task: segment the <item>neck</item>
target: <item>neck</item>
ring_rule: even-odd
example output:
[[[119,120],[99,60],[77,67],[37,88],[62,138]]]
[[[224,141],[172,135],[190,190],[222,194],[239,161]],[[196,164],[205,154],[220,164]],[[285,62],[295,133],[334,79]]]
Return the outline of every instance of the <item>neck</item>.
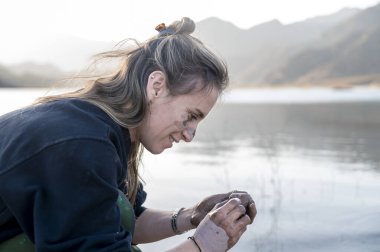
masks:
[[[136,142],[138,139],[137,135],[137,131],[136,128],[130,128],[128,129],[129,131],[131,142]]]

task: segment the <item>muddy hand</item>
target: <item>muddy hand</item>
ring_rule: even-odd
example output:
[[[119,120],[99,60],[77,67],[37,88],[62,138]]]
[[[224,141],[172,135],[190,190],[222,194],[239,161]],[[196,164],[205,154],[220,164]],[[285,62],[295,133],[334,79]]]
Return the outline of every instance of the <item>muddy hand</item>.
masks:
[[[246,208],[241,203],[240,199],[234,198],[224,202],[217,204],[213,210],[208,214],[205,217],[199,225],[194,234],[194,238],[202,251],[207,252],[226,251],[235,245],[246,230],[251,221],[250,217],[246,213]]]
[[[246,208],[247,213],[250,218],[252,223],[257,213],[255,204],[251,196],[247,192],[235,190],[231,192],[227,193],[213,195],[208,197],[204,199],[194,207],[193,213],[191,217],[191,224],[196,227],[210,211],[214,208],[216,204],[223,202],[227,202],[228,199],[234,198],[238,198],[241,200],[241,204]]]
[[[236,190],[229,193],[229,199],[234,198],[238,198],[241,200],[241,204],[246,208],[247,215],[250,217],[251,221],[251,223],[253,222],[255,217],[257,213],[257,211],[255,203],[251,196],[246,192],[242,191],[238,191]]]

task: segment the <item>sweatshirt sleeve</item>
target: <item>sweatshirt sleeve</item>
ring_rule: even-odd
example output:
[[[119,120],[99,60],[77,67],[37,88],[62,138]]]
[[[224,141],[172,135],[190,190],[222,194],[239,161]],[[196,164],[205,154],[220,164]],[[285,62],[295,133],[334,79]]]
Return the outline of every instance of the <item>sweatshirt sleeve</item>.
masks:
[[[41,150],[37,150],[33,156],[8,170],[0,176],[0,193],[4,201],[17,220],[22,229],[35,244],[37,251],[131,251],[131,234],[123,229],[120,224],[120,213],[116,203],[118,194],[117,188],[118,178],[121,172],[122,166],[116,151],[112,144],[104,140],[90,139],[75,139],[55,143]]]

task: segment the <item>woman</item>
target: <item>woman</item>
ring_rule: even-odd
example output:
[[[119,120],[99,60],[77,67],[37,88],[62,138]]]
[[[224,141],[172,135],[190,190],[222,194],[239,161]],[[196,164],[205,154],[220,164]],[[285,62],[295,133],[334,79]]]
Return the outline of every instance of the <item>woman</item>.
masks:
[[[114,74],[100,77],[90,81],[86,87],[75,92],[42,98],[33,106],[0,117],[0,243],[22,233],[26,235],[36,251],[131,251],[132,244],[154,242],[196,228],[193,235],[170,251],[225,251],[234,246],[256,215],[255,205],[249,194],[238,191],[210,196],[194,206],[173,212],[149,209],[142,206],[146,196],[138,175],[138,166],[143,148],[156,155],[182,140],[188,142],[192,141],[198,124],[208,114],[227,85],[228,78],[226,65],[198,40],[190,35],[195,29],[195,23],[187,17],[166,27],[163,23],[157,27],[159,34],[129,50],[118,50],[101,54],[104,59],[120,59],[122,63]],[[136,222],[133,228],[127,228],[121,224],[122,207],[118,203],[120,189],[127,195],[128,201],[132,204]]]

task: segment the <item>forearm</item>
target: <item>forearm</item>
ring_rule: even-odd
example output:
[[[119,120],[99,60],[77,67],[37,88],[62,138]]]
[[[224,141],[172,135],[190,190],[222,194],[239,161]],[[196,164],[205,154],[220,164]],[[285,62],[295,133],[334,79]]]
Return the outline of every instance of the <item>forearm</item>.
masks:
[[[192,240],[188,239],[187,240],[183,242],[177,246],[171,249],[167,250],[167,252],[200,252],[200,248],[196,245],[195,244]]]
[[[146,209],[139,217],[136,221],[135,230],[133,240],[134,243],[137,244],[153,242],[166,238],[170,237],[175,235],[171,225],[171,221],[173,212],[171,211],[166,211],[150,209]],[[179,232],[186,231],[195,228],[190,222],[192,211],[192,209],[185,209],[177,216],[177,227]]]

